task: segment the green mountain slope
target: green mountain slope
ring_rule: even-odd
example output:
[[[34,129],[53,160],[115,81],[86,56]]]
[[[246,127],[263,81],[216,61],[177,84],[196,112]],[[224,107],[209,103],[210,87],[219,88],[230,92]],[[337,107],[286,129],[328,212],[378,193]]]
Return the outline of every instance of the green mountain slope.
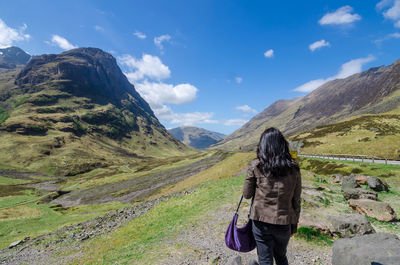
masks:
[[[387,112],[399,108],[400,104],[400,96],[398,93],[400,86],[400,59],[389,66],[384,66],[373,68],[358,74],[353,75],[344,79],[338,79],[328,82],[304,97],[278,101],[274,103],[249,121],[246,124],[214,146],[214,148],[228,150],[249,149],[253,149],[257,142],[260,135],[264,129],[273,126],[278,128],[289,136],[323,125],[335,123],[349,117],[365,114],[374,114]]]
[[[219,133],[206,130],[202,128],[187,126],[182,126],[184,127],[179,127],[168,130],[175,138],[188,145],[198,149],[203,149],[208,147],[211,145],[216,143],[222,139],[225,135]]]
[[[381,158],[400,159],[400,110],[396,110],[391,112],[379,114],[365,114],[349,118],[337,123],[318,127],[312,130],[306,131],[290,138],[291,140],[303,142],[302,153],[311,154],[334,154],[357,155],[377,156]]]
[[[95,168],[155,157],[167,157],[194,152],[170,135],[160,123],[147,103],[136,91],[123,74],[112,56],[97,48],[78,48],[56,55],[52,54],[33,57],[22,70],[9,71],[0,75],[0,121],[0,147],[2,151],[0,155],[0,164],[21,169],[66,175],[73,175],[89,171]]]

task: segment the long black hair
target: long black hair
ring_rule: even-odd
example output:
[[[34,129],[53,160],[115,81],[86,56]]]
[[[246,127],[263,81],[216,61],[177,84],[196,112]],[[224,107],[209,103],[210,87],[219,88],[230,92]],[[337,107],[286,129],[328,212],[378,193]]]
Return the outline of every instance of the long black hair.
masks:
[[[278,129],[272,127],[265,130],[261,135],[257,150],[257,156],[260,162],[259,168],[264,174],[270,172],[273,177],[283,176],[293,169],[299,170],[298,164],[294,161],[289,152],[289,145],[283,135]]]

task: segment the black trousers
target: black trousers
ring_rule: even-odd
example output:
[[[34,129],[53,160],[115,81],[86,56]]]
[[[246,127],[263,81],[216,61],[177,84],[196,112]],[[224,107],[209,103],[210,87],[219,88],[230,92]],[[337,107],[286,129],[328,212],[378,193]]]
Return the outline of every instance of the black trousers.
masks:
[[[273,260],[275,259],[277,265],[288,265],[288,261],[286,256],[287,246],[290,238],[291,232],[291,225],[281,225],[271,224],[259,221],[253,220],[252,230],[256,241],[259,265],[272,265],[274,264]]]

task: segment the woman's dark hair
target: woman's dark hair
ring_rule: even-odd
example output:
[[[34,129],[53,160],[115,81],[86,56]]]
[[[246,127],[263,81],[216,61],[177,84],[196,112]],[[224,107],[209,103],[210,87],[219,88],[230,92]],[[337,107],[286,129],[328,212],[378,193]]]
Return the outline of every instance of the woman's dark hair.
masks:
[[[260,170],[265,173],[270,172],[272,176],[276,177],[283,176],[293,169],[299,170],[298,164],[294,161],[289,152],[289,145],[283,135],[278,129],[272,127],[265,130],[261,135],[257,150],[257,156],[260,162]]]

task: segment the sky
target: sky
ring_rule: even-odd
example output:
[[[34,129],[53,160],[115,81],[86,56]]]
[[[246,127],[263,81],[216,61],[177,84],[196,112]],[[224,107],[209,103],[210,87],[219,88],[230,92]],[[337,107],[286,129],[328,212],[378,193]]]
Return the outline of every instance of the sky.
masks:
[[[326,82],[338,78],[343,78],[372,67],[391,64],[400,57],[400,0],[384,0],[342,1],[338,0],[278,1],[175,0],[161,1],[152,0],[140,1],[92,1],[86,0],[52,1],[0,0],[0,47],[17,46],[32,55],[61,52],[78,47],[97,47],[113,55],[130,82],[149,104],[162,124],[168,129],[184,125],[196,126],[226,134],[232,133],[255,115],[277,100],[304,96]]]

